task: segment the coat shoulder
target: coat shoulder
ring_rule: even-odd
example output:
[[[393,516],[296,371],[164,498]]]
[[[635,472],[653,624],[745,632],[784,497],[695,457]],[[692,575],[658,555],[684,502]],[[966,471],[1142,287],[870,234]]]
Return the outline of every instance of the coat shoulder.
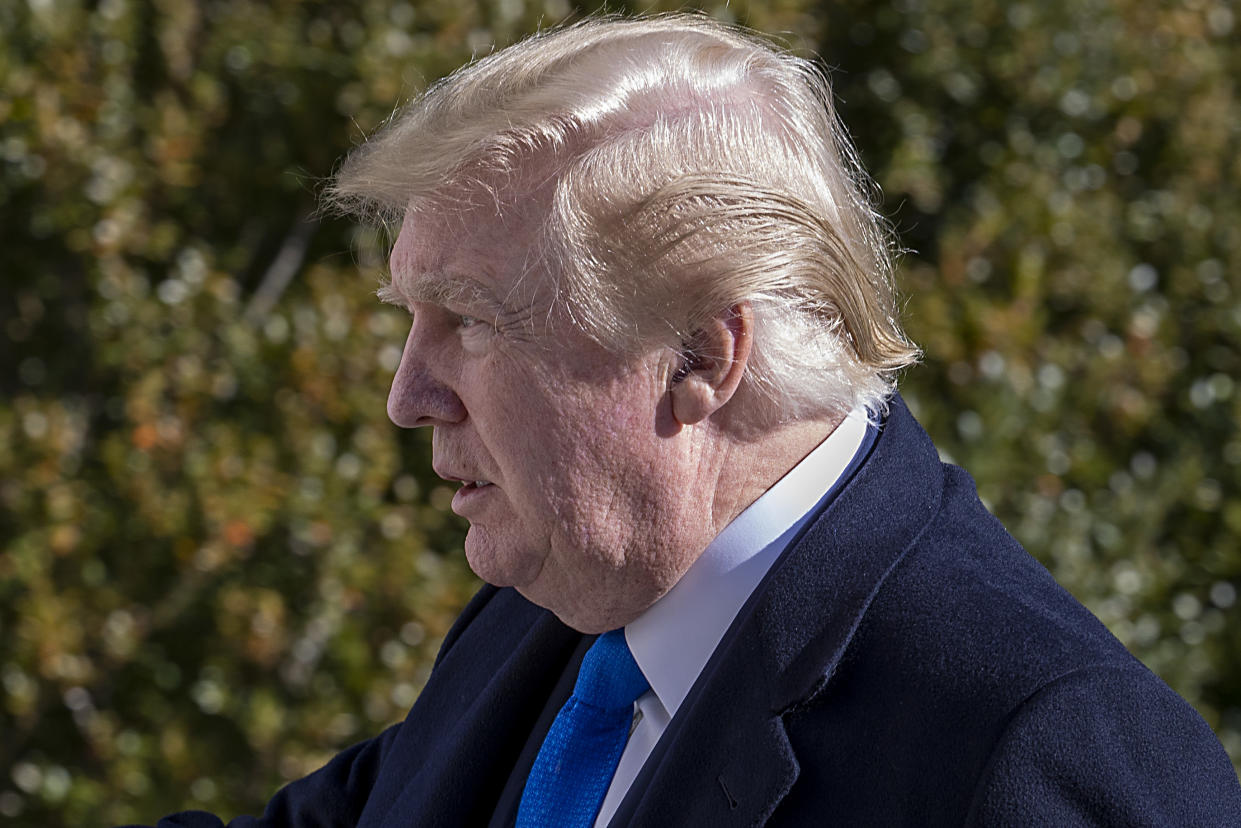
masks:
[[[1156,826],[1170,825],[1241,826],[1241,786],[1226,754],[1203,719],[1164,683],[1149,680],[1149,673],[1140,664],[1081,668],[1045,684],[1012,713],[993,750],[978,785],[966,824],[978,825],[1051,823],[1061,825]]]
[[[802,777],[789,798],[792,811],[800,792],[827,788],[842,812],[856,814],[860,824],[958,824],[970,812],[983,824],[1041,824],[1048,815],[1079,813],[1057,810],[1060,796],[1075,805],[1073,790],[1090,791],[1078,818],[1106,825],[1107,804],[1122,796],[1138,804],[1134,824],[1200,824],[1194,820],[1142,821],[1140,787],[1175,804],[1162,806],[1169,815],[1193,813],[1191,778],[1215,780],[1213,803],[1203,813],[1220,814],[1241,792],[1223,749],[1197,713],[1140,662],[1011,537],[978,500],[970,476],[953,466],[943,466],[943,495],[934,514],[879,587],[829,679],[810,702],[790,716],[789,733],[802,766]],[[1010,819],[996,818],[1017,803],[1030,808]],[[1073,779],[1056,775],[1071,768]],[[1045,790],[1030,778],[1047,780]]]

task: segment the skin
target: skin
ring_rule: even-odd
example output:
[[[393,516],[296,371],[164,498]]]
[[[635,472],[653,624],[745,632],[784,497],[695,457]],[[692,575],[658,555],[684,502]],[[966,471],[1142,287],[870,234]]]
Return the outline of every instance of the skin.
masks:
[[[732,436],[730,403],[743,375],[753,329],[748,307],[727,308],[697,343],[713,357],[695,361],[684,379],[670,380],[682,357],[664,346],[626,357],[603,349],[567,322],[547,274],[529,270],[526,258],[542,207],[533,195],[517,209],[498,212],[496,207],[409,210],[390,258],[391,284],[381,295],[411,312],[411,327],[388,400],[388,415],[400,427],[433,427],[433,468],[443,479],[463,481],[452,510],[470,522],[464,549],[472,570],[491,584],[513,587],[575,629],[592,634],[624,626],[668,591],[724,526],[828,434],[833,424],[803,423],[745,442]]]

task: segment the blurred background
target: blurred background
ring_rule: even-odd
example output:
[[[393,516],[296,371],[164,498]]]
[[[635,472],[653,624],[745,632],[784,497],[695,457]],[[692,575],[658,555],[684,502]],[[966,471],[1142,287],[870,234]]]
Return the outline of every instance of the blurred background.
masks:
[[[552,0],[6,0],[0,11],[0,819],[18,827],[148,822],[179,808],[256,813],[277,787],[402,717],[423,684],[440,639],[476,585],[461,556],[462,527],[447,509],[451,493],[429,473],[427,433],[401,433],[384,418],[385,389],[402,347],[406,318],[374,300],[389,240],[375,230],[315,217],[316,192],[342,155],[410,96],[474,55],[595,7]],[[927,354],[901,388],[945,455],[974,473],[983,497],[1016,536],[1135,653],[1195,705],[1241,764],[1241,389],[1241,45],[1239,11],[1229,0],[839,0],[741,1],[702,9],[755,27],[831,67],[840,108],[907,249],[900,273],[909,330]]]

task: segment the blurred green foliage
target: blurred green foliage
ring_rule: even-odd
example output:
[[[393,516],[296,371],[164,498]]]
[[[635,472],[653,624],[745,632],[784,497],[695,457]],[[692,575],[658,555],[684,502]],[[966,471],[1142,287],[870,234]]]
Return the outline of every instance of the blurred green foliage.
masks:
[[[254,813],[281,782],[307,773],[338,749],[400,719],[424,681],[439,640],[475,584],[460,555],[461,525],[446,511],[450,493],[430,474],[427,435],[398,432],[384,417],[385,388],[403,342],[405,320],[369,295],[383,267],[383,234],[314,215],[316,186],[348,148],[418,89],[482,51],[587,9],[559,0],[340,0],[34,0],[0,4],[0,816],[14,825],[46,826],[148,821],[183,807]],[[901,267],[909,328],[928,356],[902,388],[945,454],[973,471],[985,499],[1019,538],[1138,655],[1197,706],[1241,763],[1241,391],[1241,102],[1237,12],[1226,0],[1050,0],[1041,4],[967,0],[775,0],[705,8],[780,36],[796,51],[820,54],[832,68],[841,109],[909,252]]]

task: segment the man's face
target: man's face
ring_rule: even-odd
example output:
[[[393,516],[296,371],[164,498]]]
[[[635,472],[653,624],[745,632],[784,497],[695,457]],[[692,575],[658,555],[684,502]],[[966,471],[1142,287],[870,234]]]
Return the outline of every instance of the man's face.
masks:
[[[494,208],[409,211],[391,256],[392,284],[388,298],[410,309],[413,322],[388,400],[388,415],[398,426],[433,426],[434,471],[443,478],[462,482],[451,503],[454,512],[470,521],[464,549],[472,569],[489,583],[512,586],[577,629],[594,633],[626,624],[673,585],[710,539],[710,486],[697,479],[702,455],[691,433],[674,422],[668,401],[666,348],[627,358],[607,351],[567,324],[548,275],[528,268],[529,245],[541,210],[532,204],[499,217]]]

